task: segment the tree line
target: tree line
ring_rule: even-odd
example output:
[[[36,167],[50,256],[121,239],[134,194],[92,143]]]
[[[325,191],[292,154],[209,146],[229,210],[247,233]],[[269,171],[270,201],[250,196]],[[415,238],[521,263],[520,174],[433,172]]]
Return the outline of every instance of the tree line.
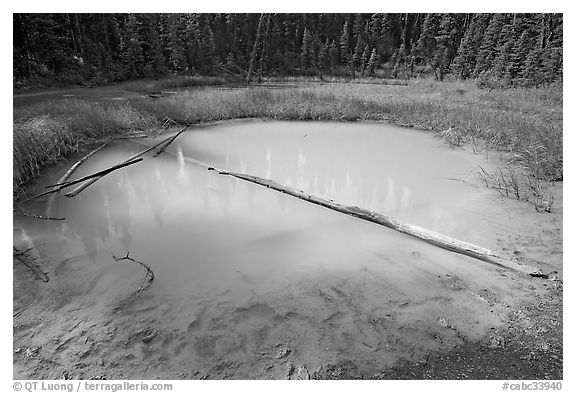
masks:
[[[15,84],[103,84],[134,79],[155,78],[178,74],[199,75],[230,74],[250,80],[264,76],[306,75],[375,76],[391,78],[408,78],[431,73],[439,82],[449,75],[462,79],[475,78],[498,81],[502,84],[527,86],[553,83],[562,80],[563,48],[563,14],[529,14],[377,13],[372,14],[13,14],[13,76]]]

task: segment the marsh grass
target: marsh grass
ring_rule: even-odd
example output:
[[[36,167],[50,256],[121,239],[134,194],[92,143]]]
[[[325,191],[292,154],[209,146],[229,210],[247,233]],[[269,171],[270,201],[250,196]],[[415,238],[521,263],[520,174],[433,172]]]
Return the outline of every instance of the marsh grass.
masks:
[[[177,89],[191,87],[210,86],[231,84],[237,82],[237,80],[222,76],[180,76],[170,78],[155,80],[142,80],[123,83],[122,86],[125,90],[141,93],[159,93],[163,90],[170,89]]]
[[[13,138],[13,195],[16,197],[22,194],[23,187],[28,181],[37,176],[42,168],[53,164],[63,159],[84,146],[101,138],[121,132],[140,130],[145,130],[158,125],[158,121],[155,117],[141,113],[127,104],[119,104],[109,105],[72,100],[60,100],[15,110],[14,115]]]
[[[38,173],[38,169],[55,161],[77,148],[85,139],[123,130],[140,130],[168,122],[192,124],[239,118],[265,118],[283,120],[336,120],[341,121],[376,120],[434,131],[453,146],[472,145],[475,152],[482,153],[497,150],[507,152],[508,164],[521,168],[523,174],[539,182],[561,180],[563,171],[562,142],[562,89],[547,87],[487,91],[478,89],[473,82],[448,82],[440,83],[429,80],[414,80],[407,86],[364,83],[328,83],[276,88],[249,87],[229,89],[209,88],[190,89],[179,94],[156,99],[137,99],[123,105],[107,105],[74,101],[54,102],[16,111],[14,115],[14,184],[21,184]],[[26,145],[39,143],[50,147],[51,134],[53,139],[65,144],[60,150],[35,147],[29,152]],[[173,86],[183,83],[203,83],[178,80],[173,82]],[[141,89],[136,82],[131,88]],[[37,133],[44,135],[37,141]]]

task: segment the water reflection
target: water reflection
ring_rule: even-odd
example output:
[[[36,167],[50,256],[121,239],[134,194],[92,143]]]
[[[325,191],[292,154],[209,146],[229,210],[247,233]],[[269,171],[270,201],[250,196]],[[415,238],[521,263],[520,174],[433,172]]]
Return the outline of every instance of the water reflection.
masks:
[[[272,277],[301,269],[352,269],[356,265],[349,263],[370,250],[379,249],[389,258],[410,247],[412,241],[395,233],[333,212],[258,186],[209,171],[186,162],[186,157],[202,159],[214,165],[266,177],[342,202],[375,210],[446,233],[459,233],[467,222],[460,219],[459,204],[472,198],[473,191],[455,181],[443,190],[435,179],[442,176],[451,177],[464,166],[457,156],[443,160],[438,159],[437,154],[451,155],[451,150],[436,151],[436,139],[406,138],[400,133],[376,127],[342,125],[335,123],[298,123],[254,122],[220,127],[220,132],[211,129],[190,131],[170,147],[170,153],[154,158],[148,157],[141,163],[105,177],[75,198],[58,197],[55,215],[67,217],[65,225],[50,223],[53,233],[62,239],[58,246],[63,256],[89,255],[92,262],[111,263],[111,254],[122,255],[130,250],[132,257],[144,259],[154,270],[159,280],[158,287],[169,286],[172,290],[199,293],[208,288],[224,288],[238,278],[238,269],[246,276]],[[82,171],[89,173],[120,161],[143,148],[135,143],[121,142],[98,153],[98,160],[89,160]],[[409,157],[416,154],[428,164],[414,163]],[[37,226],[37,233],[46,233],[46,226]]]
[[[430,212],[431,207],[442,210],[445,214],[445,218],[454,217],[454,222],[458,222],[458,211],[470,197],[471,189],[463,183],[439,181],[443,177],[458,177],[470,170],[472,166],[467,164],[465,156],[460,152],[446,149],[439,140],[429,135],[394,127],[375,124],[352,124],[296,122],[249,122],[219,127],[219,132],[212,132],[211,128],[197,130],[182,136],[178,143],[178,151],[189,157],[204,157],[206,162],[218,166],[267,178],[345,203],[367,208],[424,226],[441,225],[436,230],[441,231],[454,225],[448,222],[447,227]]]

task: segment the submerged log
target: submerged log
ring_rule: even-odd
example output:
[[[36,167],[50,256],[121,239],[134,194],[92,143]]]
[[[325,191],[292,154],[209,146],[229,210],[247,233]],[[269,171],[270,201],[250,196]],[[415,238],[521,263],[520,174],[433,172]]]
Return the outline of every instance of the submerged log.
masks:
[[[275,181],[241,173],[223,171],[219,171],[220,174],[227,175],[254,183],[292,196],[327,208],[401,232],[417,238],[435,246],[505,268],[533,276],[544,276],[540,270],[534,267],[526,265],[521,265],[515,262],[501,257],[488,249],[455,239],[421,227],[403,223],[398,220],[379,213],[354,206],[343,205],[328,199],[306,193],[302,191]]]
[[[175,138],[177,136],[189,127],[186,126],[180,130],[175,136],[165,139],[158,143],[134,155],[123,161],[119,165],[126,164],[137,159],[148,152],[161,146],[166,143],[171,143]],[[88,181],[69,193],[65,194],[68,197],[73,197],[77,195],[81,192],[86,188],[97,181],[103,177],[106,173],[101,176],[95,177]]]

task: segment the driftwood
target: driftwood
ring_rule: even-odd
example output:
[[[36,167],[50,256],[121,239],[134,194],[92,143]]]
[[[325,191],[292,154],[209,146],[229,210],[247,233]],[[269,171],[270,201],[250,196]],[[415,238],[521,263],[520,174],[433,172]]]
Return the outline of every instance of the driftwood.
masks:
[[[131,162],[140,157],[148,152],[161,146],[165,143],[169,143],[174,140],[174,137],[170,137],[148,148],[143,151],[136,154],[123,161],[119,165],[126,164]],[[91,179],[74,190],[64,195],[68,197],[73,197],[77,195],[81,192],[86,188],[97,181],[103,177],[106,173],[101,176],[95,177]],[[185,126],[182,130],[179,131],[178,135],[185,130],[189,126]]]
[[[135,295],[147,288],[151,285],[155,277],[153,272],[150,267],[143,263],[134,259],[129,256],[129,251],[125,256],[121,258],[112,255],[115,261],[130,261],[139,265],[146,270],[146,275],[143,280],[138,290],[134,292],[131,296]]]

